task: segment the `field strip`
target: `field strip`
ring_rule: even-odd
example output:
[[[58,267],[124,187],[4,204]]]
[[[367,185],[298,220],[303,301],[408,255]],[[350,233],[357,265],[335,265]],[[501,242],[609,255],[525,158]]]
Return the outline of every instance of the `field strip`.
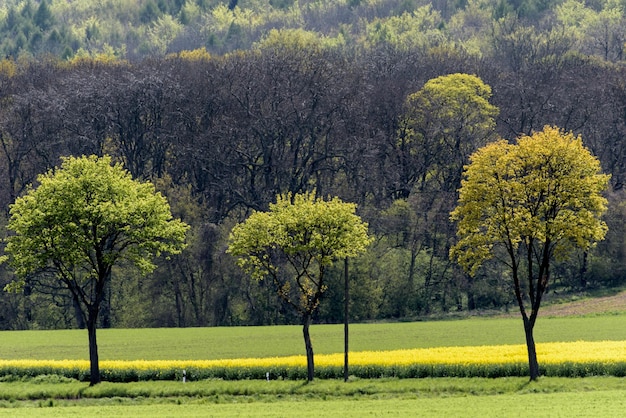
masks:
[[[349,357],[350,366],[372,366],[445,365],[478,365],[523,363],[527,361],[526,345],[495,345],[394,350],[388,351],[372,351],[350,352]],[[303,354],[296,356],[210,360],[100,360],[100,369],[119,370],[130,369],[141,370],[178,369],[195,368],[202,369],[221,368],[274,367],[299,367],[306,366],[306,358]],[[538,361],[543,364],[584,363],[626,363],[626,341],[578,341],[576,342],[537,343]],[[0,360],[0,370],[28,368],[69,369],[89,370],[88,360],[18,360]],[[343,352],[334,354],[320,354],[315,356],[315,365],[320,366],[340,367],[344,364]]]

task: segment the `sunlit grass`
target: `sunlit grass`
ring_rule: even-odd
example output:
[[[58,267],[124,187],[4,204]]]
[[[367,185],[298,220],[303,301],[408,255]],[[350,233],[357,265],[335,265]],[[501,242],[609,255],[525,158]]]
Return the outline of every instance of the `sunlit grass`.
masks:
[[[98,329],[98,346],[101,360],[181,360],[280,357],[305,354],[301,326],[285,326],[133,329]],[[524,344],[524,333],[521,318],[477,318],[461,320],[399,323],[350,324],[350,349],[355,352],[462,346],[515,345]],[[56,330],[52,331],[0,331],[0,359],[21,359],[25,358],[47,360],[88,359],[87,330]],[[539,318],[534,336],[537,342],[626,340],[625,315],[607,315],[591,317],[559,318]],[[343,352],[343,325],[319,325],[315,324],[310,328],[316,355]]]
[[[619,378],[596,377],[583,379],[542,378],[537,382],[529,382],[527,378],[473,379],[444,378],[432,379],[401,379],[351,380],[347,383],[335,380],[317,380],[308,384],[292,381],[233,381],[170,382],[104,383],[89,388],[88,383],[70,382],[45,383],[45,379],[0,384],[0,416],[24,417],[157,416],[308,416],[312,417],[327,416],[355,417],[368,416],[462,416],[466,417],[505,416],[528,416],[532,404],[532,416],[622,416],[626,403],[626,380]]]

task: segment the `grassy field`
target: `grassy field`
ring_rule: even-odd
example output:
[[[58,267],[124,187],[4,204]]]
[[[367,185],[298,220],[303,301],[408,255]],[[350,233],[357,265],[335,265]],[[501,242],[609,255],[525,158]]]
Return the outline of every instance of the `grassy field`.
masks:
[[[304,345],[300,326],[273,326],[267,327],[200,328],[172,329],[110,329],[97,331],[100,360],[180,360],[286,356],[304,354]],[[524,334],[521,318],[473,318],[460,320],[402,323],[354,324],[350,326],[350,351],[385,350],[434,347],[512,344],[524,344]],[[54,331],[0,331],[0,359],[88,359],[87,331],[83,330],[58,330]],[[577,317],[539,318],[534,336],[537,342],[626,340],[626,313]],[[343,352],[343,325],[312,325],[311,331],[315,353],[327,354]]]
[[[294,416],[303,417],[326,416],[490,416],[622,416],[626,406],[626,379],[605,377],[571,379],[542,377],[539,382],[529,383],[526,378],[470,379],[353,379],[347,383],[336,380],[318,380],[309,385],[299,381],[229,381],[112,383],[106,382],[91,389],[87,383],[51,376],[0,382],[0,416],[36,416],[40,417],[93,416]],[[269,327],[113,330],[99,330],[99,345],[102,360],[209,359],[282,356],[303,354],[302,329],[298,326]],[[473,318],[464,320],[378,324],[355,324],[351,326],[351,351],[482,345],[524,344],[523,330],[520,318]],[[57,331],[0,331],[0,359],[87,359],[87,334],[85,330],[61,330]],[[626,314],[615,313],[570,317],[539,318],[536,328],[536,342],[626,340]],[[339,325],[314,325],[311,329],[315,351],[319,354],[343,351],[343,327]]]
[[[533,384],[522,378],[486,379],[459,379],[441,378],[413,380],[357,380],[346,383],[334,381],[317,381],[307,385],[302,382],[268,382],[256,381],[230,382],[210,381],[189,383],[171,382],[150,382],[121,384],[105,383],[91,389],[84,384],[32,382],[15,384],[1,384],[0,416],[36,416],[40,417],[93,416],[161,417],[170,416],[243,416],[266,417],[286,416],[305,417],[330,416],[362,417],[366,415],[381,416],[459,416],[477,417],[548,416],[622,417],[626,406],[626,381],[616,378],[598,378],[576,379],[544,378]]]
[[[531,399],[524,395],[495,395],[474,397],[411,399],[316,400],[296,401],[292,402],[195,404],[187,405],[163,404],[139,405],[101,405],[95,406],[40,408],[28,408],[0,410],[0,416],[15,417],[110,417],[115,416],[152,418],[157,417],[347,417],[360,418],[366,416],[404,417],[552,417],[622,417],[626,408],[626,402],[623,398],[624,392],[612,391],[586,393],[583,397],[576,393],[534,394]]]

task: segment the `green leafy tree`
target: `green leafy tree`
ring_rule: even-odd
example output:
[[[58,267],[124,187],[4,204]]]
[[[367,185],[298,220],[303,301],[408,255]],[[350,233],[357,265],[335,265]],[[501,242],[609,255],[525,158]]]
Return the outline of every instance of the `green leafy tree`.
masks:
[[[485,146],[472,155],[471,162],[465,171],[457,208],[450,215],[457,223],[458,242],[451,250],[451,255],[472,275],[488,259],[495,258],[509,267],[513,281],[515,294],[523,320],[527,345],[531,380],[538,379],[539,373],[533,331],[543,295],[549,283],[551,262],[566,259],[577,249],[587,250],[593,243],[604,238],[608,227],[600,218],[606,209],[607,201],[602,195],[608,184],[609,176],[602,174],[599,162],[583,145],[581,138],[554,127],[547,127],[531,136],[521,136],[514,145],[502,140]]]
[[[374,46],[378,44],[388,43],[402,49],[409,49],[419,47],[433,47],[445,45],[447,41],[445,33],[441,28],[443,21],[441,14],[436,10],[434,10],[431,4],[416,8],[412,13],[405,12],[401,15],[382,18],[376,18],[366,23],[365,32],[365,43],[369,46]]]
[[[34,22],[41,30],[45,31],[49,29],[54,23],[54,18],[49,8],[47,0],[42,0],[38,8],[33,17]]]
[[[100,383],[100,376],[96,336],[97,320],[114,265],[125,262],[133,264],[143,272],[150,272],[156,267],[151,260],[163,252],[178,253],[183,249],[187,226],[184,222],[172,218],[169,205],[164,196],[155,192],[154,184],[137,182],[120,164],[112,165],[110,157],[65,157],[61,166],[37,177],[39,185],[17,199],[11,207],[8,229],[14,233],[8,237],[3,259],[14,269],[18,278],[6,287],[10,290],[18,290],[28,286],[48,288],[57,284],[68,290],[80,308],[80,312],[88,328],[90,365],[91,369],[90,384]]]
[[[244,222],[236,225],[231,232],[228,252],[238,257],[238,264],[254,278],[258,280],[270,279],[280,298],[294,309],[302,318],[303,330],[307,359],[307,370],[308,380],[312,381],[314,377],[314,356],[309,330],[312,318],[327,287],[325,280],[327,271],[335,260],[356,256],[364,251],[371,241],[367,232],[367,226],[356,213],[356,204],[346,203],[337,198],[326,201],[316,198],[313,193],[278,195],[276,204],[270,204],[268,212],[255,212]]]
[[[495,118],[498,114],[498,108],[489,102],[492,93],[491,88],[475,75],[456,73],[434,78],[428,81],[423,88],[407,97],[405,105],[405,112],[401,120],[398,142],[399,162],[402,171],[400,183],[406,188],[402,197],[407,197],[414,184],[422,191],[427,189],[455,191],[459,185],[463,166],[472,152],[495,138]]]

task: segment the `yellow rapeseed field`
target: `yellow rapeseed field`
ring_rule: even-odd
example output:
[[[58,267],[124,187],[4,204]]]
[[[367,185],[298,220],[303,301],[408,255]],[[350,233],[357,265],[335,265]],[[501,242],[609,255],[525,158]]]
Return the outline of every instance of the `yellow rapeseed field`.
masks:
[[[526,345],[493,345],[483,346],[449,347],[384,351],[350,352],[350,364],[354,366],[407,366],[416,364],[427,365],[490,365],[523,363],[527,362]],[[100,369],[119,370],[165,370],[193,368],[200,369],[225,368],[292,367],[306,367],[306,356],[291,356],[285,357],[225,359],[221,360],[168,360],[100,361]],[[554,365],[569,363],[626,363],[626,341],[603,341],[595,342],[579,341],[577,342],[547,343],[537,343],[538,360],[541,364]],[[0,368],[14,368],[18,369],[35,368],[39,369],[43,368],[72,370],[89,370],[88,360],[0,360]],[[343,366],[343,353],[325,355],[316,355],[315,360],[317,366]]]

